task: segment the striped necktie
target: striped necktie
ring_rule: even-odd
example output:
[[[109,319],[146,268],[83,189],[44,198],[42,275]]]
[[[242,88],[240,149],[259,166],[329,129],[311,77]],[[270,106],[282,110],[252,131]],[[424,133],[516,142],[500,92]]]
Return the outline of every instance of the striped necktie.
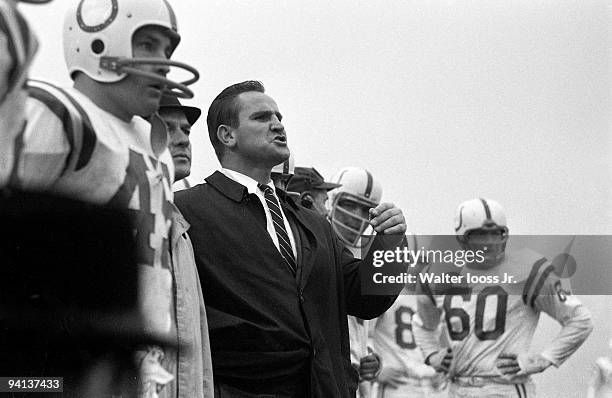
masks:
[[[267,203],[279,243],[279,250],[281,254],[294,276],[296,275],[296,262],[291,245],[289,236],[285,227],[284,219],[277,198],[274,196],[272,188],[266,185],[258,184],[258,188],[263,192]]]

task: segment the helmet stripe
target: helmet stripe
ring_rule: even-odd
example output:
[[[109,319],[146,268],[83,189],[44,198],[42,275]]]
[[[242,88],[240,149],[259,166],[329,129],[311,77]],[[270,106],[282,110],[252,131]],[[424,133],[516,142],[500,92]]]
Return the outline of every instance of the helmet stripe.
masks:
[[[493,219],[492,218],[490,209],[485,199],[481,198],[480,199],[484,207],[486,219],[489,220]]]
[[[343,170],[338,177],[336,183],[338,183],[339,184],[342,180],[343,175],[349,170]]]
[[[459,221],[458,225],[455,229],[456,232],[459,231],[462,226],[463,221],[462,219],[463,207],[465,206],[461,206],[459,210]]]
[[[86,112],[81,106],[67,91],[52,84],[31,79],[27,87],[29,96],[43,103],[62,123],[64,132],[71,148],[71,153],[78,153],[78,158],[73,170],[77,171],[88,165],[91,158],[97,142],[97,137],[90,120]],[[48,89],[50,88],[56,90],[66,98],[62,99]],[[76,111],[71,111],[66,104],[66,99],[73,106]],[[80,148],[76,146],[78,144],[77,135],[80,135]],[[64,171],[66,171],[69,165],[67,163]]]
[[[170,19],[170,22],[173,30],[177,32],[178,32],[177,24],[177,20],[174,12],[167,0],[164,0],[164,2],[167,7]]]
[[[92,26],[87,25],[83,19],[82,10],[85,0],[81,0],[78,6],[77,11],[76,18],[80,28],[84,31],[90,33],[94,32],[98,32],[104,29],[110,25],[116,18],[118,14],[119,10],[119,6],[117,0],[112,0],[112,8],[111,15],[104,21],[100,24]]]
[[[367,170],[365,170],[367,175],[367,183],[364,195],[367,199],[368,198],[370,197],[373,185],[373,179],[371,173]]]

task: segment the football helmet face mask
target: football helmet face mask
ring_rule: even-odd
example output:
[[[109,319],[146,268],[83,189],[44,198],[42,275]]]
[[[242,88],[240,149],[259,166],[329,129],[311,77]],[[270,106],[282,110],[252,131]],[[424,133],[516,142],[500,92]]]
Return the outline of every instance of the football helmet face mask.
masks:
[[[498,265],[504,258],[506,245],[508,238],[508,230],[504,210],[498,202],[488,199],[478,198],[463,202],[457,209],[455,220],[455,231],[457,239],[463,248],[467,250],[477,251],[480,250],[484,252],[485,259],[481,266],[486,268]],[[479,263],[472,263],[475,265]]]
[[[196,82],[199,78],[198,70],[189,65],[164,58],[133,58],[132,38],[137,30],[146,26],[154,26],[162,28],[170,36],[174,51],[180,40],[174,13],[167,0],[81,0],[76,8],[72,8],[67,12],[64,23],[63,38],[65,60],[71,76],[77,71],[84,73],[94,80],[105,83],[119,82],[129,74],[141,76],[159,82],[166,92],[181,98],[193,98],[193,93],[187,86]],[[137,66],[148,65],[175,67],[188,71],[193,75],[191,79],[178,83],[158,73],[146,71]]]
[[[271,171],[271,177],[275,185],[278,189],[286,190],[287,185],[289,181],[295,172],[295,158],[291,152],[289,158],[283,162],[273,167]]]
[[[341,184],[341,186],[329,192],[329,201],[331,208],[329,216],[332,227],[340,239],[350,247],[359,248],[367,246],[372,239],[372,235],[363,235],[369,225],[369,210],[379,204],[382,196],[382,187],[372,176],[370,172],[362,168],[350,167],[342,169],[332,180],[333,183]]]

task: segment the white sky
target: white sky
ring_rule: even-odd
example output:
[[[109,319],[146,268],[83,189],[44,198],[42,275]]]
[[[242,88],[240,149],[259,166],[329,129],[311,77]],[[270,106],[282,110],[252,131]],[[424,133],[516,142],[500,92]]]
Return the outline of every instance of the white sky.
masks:
[[[173,58],[196,66],[202,78],[194,87],[196,98],[188,102],[206,111],[213,98],[228,85],[248,79],[261,80],[280,107],[297,165],[314,166],[328,178],[342,166],[366,166],[383,185],[384,198],[402,207],[413,231],[421,233],[452,233],[452,217],[459,202],[479,195],[499,200],[507,209],[511,232],[529,234],[612,233],[612,124],[611,5],[610,1],[526,0],[502,1],[349,0],[319,1],[273,0],[172,0],[183,39]],[[40,37],[42,46],[31,75],[69,85],[60,42],[64,10],[77,2],[73,0],[57,0],[47,7],[21,6]],[[203,117],[192,130],[194,157],[191,183],[199,183],[217,167]]]

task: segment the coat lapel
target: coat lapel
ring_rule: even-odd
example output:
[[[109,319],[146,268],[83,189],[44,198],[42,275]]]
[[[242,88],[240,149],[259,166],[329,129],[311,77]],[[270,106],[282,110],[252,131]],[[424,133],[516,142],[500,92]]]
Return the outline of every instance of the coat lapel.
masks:
[[[172,209],[172,224],[170,232],[170,237],[171,243],[170,250],[174,249],[182,235],[189,229],[190,225],[184,218],[173,202],[170,205]]]
[[[304,215],[305,210],[300,208],[294,203],[292,198],[286,196],[284,192],[277,190],[278,198],[282,198],[283,208],[287,217],[291,217],[296,224],[298,224],[297,232],[300,243],[298,250],[298,264],[301,270],[301,276],[299,282],[301,288],[305,286],[313,267],[314,263],[317,246],[317,240],[314,232],[316,228],[312,221]]]
[[[204,180],[224,195],[230,199],[236,202],[241,202],[244,197],[248,196],[248,191],[246,187],[235,181],[229,178],[225,175],[219,171],[215,171],[215,172]]]

